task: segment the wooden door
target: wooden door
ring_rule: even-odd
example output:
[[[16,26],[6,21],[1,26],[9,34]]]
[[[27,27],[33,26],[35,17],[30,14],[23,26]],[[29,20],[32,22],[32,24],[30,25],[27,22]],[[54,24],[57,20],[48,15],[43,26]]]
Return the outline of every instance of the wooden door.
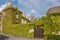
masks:
[[[34,31],[34,38],[43,38],[44,36],[44,30],[39,28],[39,27],[36,28],[35,26]]]

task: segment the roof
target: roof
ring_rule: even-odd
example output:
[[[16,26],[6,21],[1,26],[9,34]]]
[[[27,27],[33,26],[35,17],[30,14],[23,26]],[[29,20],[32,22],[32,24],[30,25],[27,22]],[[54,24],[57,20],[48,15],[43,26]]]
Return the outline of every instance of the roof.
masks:
[[[56,6],[56,7],[49,8],[47,12],[47,15],[52,13],[59,12],[60,12],[60,6]]]
[[[9,6],[4,9],[3,11],[6,11],[11,9],[13,11],[17,11],[21,13],[24,13],[15,6],[11,4],[13,3],[9,3]],[[24,18],[26,20],[30,21],[30,20],[22,16],[22,18]]]
[[[2,10],[5,11],[11,9],[15,11],[17,11],[17,10],[21,13],[23,12],[20,10],[10,2],[7,2],[9,3],[5,3],[7,4],[5,8]]]
[[[22,16],[22,18],[24,18],[26,20],[30,21],[30,20]]]
[[[22,13],[23,12],[19,10],[17,9],[19,8],[15,8],[12,7],[8,8],[7,8],[2,11],[8,11],[6,10],[12,9],[13,11],[17,11],[18,10],[18,12]]]

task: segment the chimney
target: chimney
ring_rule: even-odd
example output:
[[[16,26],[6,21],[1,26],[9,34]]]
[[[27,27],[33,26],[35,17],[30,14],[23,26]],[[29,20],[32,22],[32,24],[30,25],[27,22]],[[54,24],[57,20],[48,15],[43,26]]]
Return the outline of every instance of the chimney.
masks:
[[[11,4],[13,3],[10,2],[6,3],[8,5],[5,7],[11,7],[13,5]]]
[[[30,19],[32,20],[30,21],[32,21],[36,20],[35,19],[34,15],[33,17],[32,15]]]

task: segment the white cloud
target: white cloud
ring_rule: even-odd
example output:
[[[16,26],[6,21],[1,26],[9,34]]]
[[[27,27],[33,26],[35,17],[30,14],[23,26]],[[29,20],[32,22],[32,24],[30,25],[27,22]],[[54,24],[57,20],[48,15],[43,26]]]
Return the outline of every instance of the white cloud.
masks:
[[[29,14],[31,15],[29,16],[33,16],[37,17],[39,16],[39,14],[37,10],[31,10]],[[37,15],[38,15],[38,16],[37,16]]]
[[[37,11],[35,10],[31,10],[30,13],[32,15],[36,15],[37,13]]]
[[[40,10],[39,6],[40,8],[42,4],[38,1],[40,0],[18,0],[19,6],[20,4],[27,8],[31,8],[29,9],[34,8],[39,8]]]
[[[47,2],[57,2],[59,0],[44,0]]]
[[[49,2],[53,5],[52,6],[60,5],[59,0],[45,0],[48,4]]]
[[[27,8],[30,12],[29,12],[30,14],[33,13],[34,15],[36,15],[36,16],[39,15],[40,16],[43,15],[46,10],[45,9],[47,9],[48,7],[56,6],[56,5],[60,5],[59,3],[58,0],[43,0],[43,1],[42,0],[18,0],[18,4],[21,5]],[[25,10],[25,9],[24,9]],[[40,14],[40,15],[39,14]]]
[[[31,10],[31,13],[36,13],[36,11],[35,10]]]
[[[3,4],[5,5],[1,5],[0,8],[0,12],[2,12],[2,11],[6,6],[8,4]]]
[[[33,10],[33,9],[37,10],[42,9],[42,5],[44,4],[39,1],[41,0],[23,0],[25,1],[21,0],[18,0],[18,4],[24,6],[25,7],[29,10]]]

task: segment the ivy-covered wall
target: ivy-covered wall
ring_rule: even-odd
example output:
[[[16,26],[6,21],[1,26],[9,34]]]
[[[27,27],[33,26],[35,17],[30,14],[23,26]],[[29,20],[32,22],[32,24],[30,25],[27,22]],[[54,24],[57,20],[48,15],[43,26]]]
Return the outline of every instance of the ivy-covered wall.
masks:
[[[3,33],[8,34],[20,36],[25,37],[34,38],[34,33],[32,32],[33,33],[29,33],[29,30],[33,28],[35,26],[31,25],[30,27],[30,24],[20,24],[21,20],[21,19],[25,19],[23,18],[22,17],[22,13],[17,10],[11,9],[3,11],[6,13],[6,16],[4,16],[2,22],[3,27],[2,30],[3,28]],[[17,20],[15,16],[16,16],[15,12],[16,14],[17,12],[19,16]],[[16,24],[16,22],[17,21],[20,23]]]

